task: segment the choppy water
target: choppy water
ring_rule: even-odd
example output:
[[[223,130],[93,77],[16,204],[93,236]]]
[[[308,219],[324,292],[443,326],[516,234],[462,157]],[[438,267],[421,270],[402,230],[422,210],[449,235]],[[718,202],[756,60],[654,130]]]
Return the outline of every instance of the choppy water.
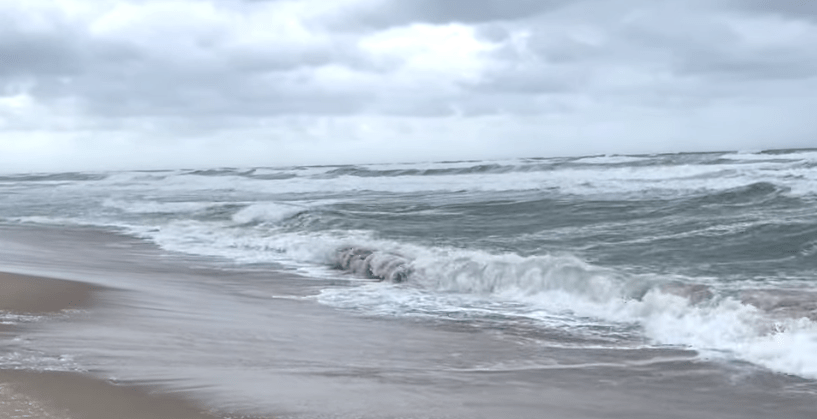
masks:
[[[274,285],[351,317],[399,319],[493,331],[509,339],[533,340],[542,351],[670,350],[693,351],[695,358],[725,364],[736,362],[805,379],[817,378],[817,150],[784,150],[753,153],[705,153],[342,166],[7,175],[0,177],[0,223],[20,227],[69,226],[117,232],[157,245],[161,251],[204,259],[212,269],[256,275],[271,271],[298,274]],[[256,293],[237,276],[230,288]],[[520,365],[538,358],[528,353],[513,360]],[[208,298],[215,300],[223,288],[215,287]]]

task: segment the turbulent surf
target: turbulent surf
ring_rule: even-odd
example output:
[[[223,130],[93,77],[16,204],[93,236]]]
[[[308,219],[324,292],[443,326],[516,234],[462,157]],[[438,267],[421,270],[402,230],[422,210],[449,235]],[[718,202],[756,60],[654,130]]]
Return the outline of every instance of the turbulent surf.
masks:
[[[326,285],[314,296],[319,303],[361,315],[427,319],[484,325],[508,332],[524,325],[544,346],[580,348],[674,347],[693,350],[708,359],[745,361],[769,370],[817,379],[817,278],[817,150],[787,150],[749,153],[699,153],[371,165],[10,175],[0,177],[0,222],[19,225],[70,225],[104,229],[144,239],[167,251],[212,258],[224,266],[298,273],[306,285],[310,278],[337,279],[344,285]]]

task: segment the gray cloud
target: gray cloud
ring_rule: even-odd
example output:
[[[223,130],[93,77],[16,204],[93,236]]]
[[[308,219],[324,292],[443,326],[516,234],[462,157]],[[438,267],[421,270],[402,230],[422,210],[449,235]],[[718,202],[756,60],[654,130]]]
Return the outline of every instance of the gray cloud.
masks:
[[[757,12],[778,14],[795,18],[810,19],[817,19],[817,3],[812,1],[800,0],[777,0],[773,1],[759,0],[732,0],[733,4],[739,8],[746,8]]]
[[[3,40],[0,44],[0,57],[4,57],[0,66],[0,77],[33,76],[31,75],[43,76],[75,74],[81,70],[81,47],[71,39],[60,39],[36,34],[21,36],[6,30],[0,33]]]
[[[115,37],[95,35],[79,24],[54,13],[49,28],[30,32],[8,15],[0,53],[11,58],[0,65],[0,78],[29,77],[38,81],[31,92],[41,98],[76,97],[91,113],[110,116],[187,114],[191,117],[220,114],[249,115],[299,114],[340,115],[364,112],[405,115],[447,115],[453,112],[531,112],[555,107],[546,100],[529,100],[526,107],[524,96],[554,95],[557,102],[563,94],[591,94],[609,82],[610,75],[625,69],[634,75],[662,71],[679,78],[694,76],[727,79],[765,80],[807,78],[817,73],[817,59],[810,42],[752,45],[716,17],[725,11],[701,8],[699,13],[683,12],[683,6],[644,8],[645,2],[608,2],[604,13],[587,13],[602,6],[598,3],[575,4],[565,13],[566,1],[439,1],[404,1],[362,2],[371,9],[361,10],[358,3],[344,9],[348,20],[382,19],[383,25],[412,22],[444,23],[451,21],[472,22],[476,39],[498,46],[482,55],[486,63],[477,80],[454,81],[451,91],[417,90],[421,85],[402,87],[389,81],[391,74],[401,71],[408,57],[385,58],[361,49],[358,43],[368,34],[326,33],[316,42],[236,42],[224,28],[203,26],[198,32],[180,34],[184,39],[167,38],[178,34],[170,27],[146,40],[138,33]],[[348,73],[332,84],[320,80],[318,74],[333,70]],[[241,2],[227,2],[230,8],[241,10]],[[653,88],[668,92],[663,81]],[[621,86],[609,85],[607,90],[621,90]],[[650,81],[640,79],[633,87]],[[521,31],[526,36],[514,40]],[[588,30],[594,39],[586,39]]]
[[[621,32],[623,42],[631,46],[638,45],[653,51],[654,62],[664,59],[679,76],[695,75],[752,80],[766,80],[808,78],[817,75],[817,52],[811,46],[817,39],[817,34],[811,33],[811,39],[793,39],[779,40],[769,37],[761,42],[757,33],[744,33],[751,31],[758,31],[771,28],[752,27],[748,26],[741,32],[734,23],[723,19],[719,20],[707,15],[678,17],[671,26],[663,19],[644,19],[631,25]]]
[[[605,133],[623,138],[621,150],[636,151],[662,132],[688,132],[678,127],[705,127],[731,141],[715,148],[730,148],[756,133],[778,131],[799,144],[815,136],[817,126],[797,110],[817,104],[802,93],[815,88],[817,76],[817,6],[805,1],[670,0],[550,1],[520,0],[441,1],[343,0],[339,2],[235,0],[161,2],[146,0],[103,4],[77,2],[76,9],[48,9],[44,3],[24,9],[10,4],[0,5],[0,133],[24,130],[51,133],[117,132],[128,138],[253,134],[291,145],[299,138],[367,139],[396,138],[451,126],[449,135],[480,137],[488,151],[507,135],[572,139],[577,148],[583,132],[588,138],[582,152],[605,151]],[[752,120],[757,126],[752,130],[712,122],[719,118],[727,121]],[[528,155],[537,149],[533,143],[518,149]],[[430,150],[448,140],[438,135]],[[323,128],[316,133],[307,128],[311,122]],[[490,131],[481,121],[491,119]]]
[[[0,82],[8,83],[17,79],[36,79],[67,76],[79,74],[84,71],[85,63],[89,50],[93,50],[96,46],[94,41],[83,36],[81,30],[65,22],[58,16],[51,17],[48,27],[27,27],[27,22],[18,19],[12,14],[0,13]]]
[[[417,22],[426,23],[442,24],[454,22],[467,23],[478,23],[502,20],[514,20],[526,18],[561,8],[576,2],[569,0],[450,0],[446,1],[428,0],[403,1],[399,0],[383,0],[353,10],[352,14],[347,17],[350,21],[363,26],[385,27]]]

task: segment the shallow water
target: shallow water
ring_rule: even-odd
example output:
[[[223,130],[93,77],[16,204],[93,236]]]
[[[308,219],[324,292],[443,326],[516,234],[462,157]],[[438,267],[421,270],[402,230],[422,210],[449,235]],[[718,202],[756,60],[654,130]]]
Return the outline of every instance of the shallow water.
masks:
[[[125,381],[141,380],[191,392],[220,410],[259,414],[288,414],[294,417],[541,417],[545,411],[556,417],[812,417],[817,409],[817,314],[815,301],[817,152],[808,150],[759,153],[721,153],[389,165],[4,176],[0,181],[0,269],[85,280],[116,288],[94,312],[38,322],[1,357],[4,366],[86,370]]]

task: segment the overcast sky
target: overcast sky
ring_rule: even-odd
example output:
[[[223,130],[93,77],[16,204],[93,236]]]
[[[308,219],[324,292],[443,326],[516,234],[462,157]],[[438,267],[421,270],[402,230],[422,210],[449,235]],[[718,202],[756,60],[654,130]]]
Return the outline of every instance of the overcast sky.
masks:
[[[817,147],[817,1],[801,0],[269,0],[0,0],[0,172],[352,163],[747,149]]]

